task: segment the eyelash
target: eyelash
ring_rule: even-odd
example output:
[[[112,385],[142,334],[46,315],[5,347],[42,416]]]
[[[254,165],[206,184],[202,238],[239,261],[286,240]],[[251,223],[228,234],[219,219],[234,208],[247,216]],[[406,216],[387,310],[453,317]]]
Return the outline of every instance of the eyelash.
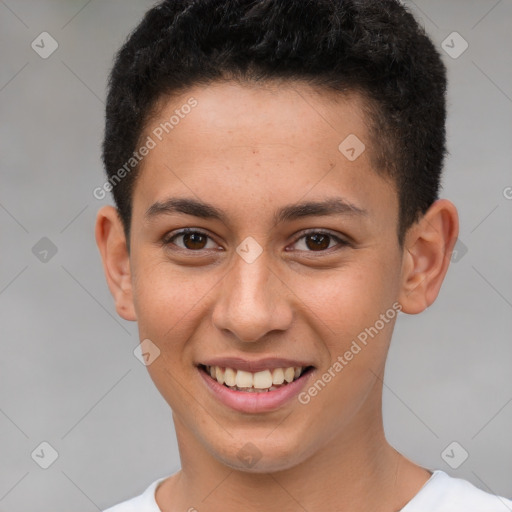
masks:
[[[328,231],[316,229],[312,229],[302,232],[291,245],[295,245],[300,240],[310,235],[315,234],[325,235],[338,242],[339,248],[350,245],[350,243]],[[165,236],[162,240],[164,246],[174,245],[173,240],[181,236],[188,234],[200,234],[212,240],[213,240],[207,233],[201,230],[193,228],[186,228],[175,233],[171,233]],[[192,253],[200,253],[206,249],[191,250],[177,246],[179,251],[180,250]],[[325,253],[329,251],[333,248],[331,247],[324,250],[316,251],[310,250],[305,252],[316,253],[314,252]]]

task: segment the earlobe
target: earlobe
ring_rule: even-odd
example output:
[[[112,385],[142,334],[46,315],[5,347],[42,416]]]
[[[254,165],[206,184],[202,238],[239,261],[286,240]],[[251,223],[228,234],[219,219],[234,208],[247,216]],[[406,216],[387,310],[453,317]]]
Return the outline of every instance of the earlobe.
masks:
[[[428,210],[418,222],[409,229],[404,243],[402,269],[402,284],[399,300],[405,313],[417,314],[429,307],[436,299],[449,266],[451,255],[458,236],[459,228],[458,216],[456,208],[451,202],[445,199],[435,201]]]
[[[99,211],[97,215],[95,234],[96,240],[101,256],[107,283],[115,302],[117,313],[126,320],[136,320],[133,298],[130,263],[124,231],[117,209],[111,206],[104,206]]]

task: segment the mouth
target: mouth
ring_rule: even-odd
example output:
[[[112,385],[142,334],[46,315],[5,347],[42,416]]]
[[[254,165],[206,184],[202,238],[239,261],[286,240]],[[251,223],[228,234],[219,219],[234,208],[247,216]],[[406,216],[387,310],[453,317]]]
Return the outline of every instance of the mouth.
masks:
[[[198,364],[198,367],[208,378],[233,391],[245,393],[268,393],[276,391],[304,378],[315,369],[313,366],[293,366],[269,368],[254,372],[224,366]]]

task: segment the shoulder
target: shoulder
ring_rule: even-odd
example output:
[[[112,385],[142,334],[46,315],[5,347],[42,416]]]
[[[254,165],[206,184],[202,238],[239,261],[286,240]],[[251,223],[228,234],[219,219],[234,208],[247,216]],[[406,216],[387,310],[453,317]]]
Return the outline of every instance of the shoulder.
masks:
[[[451,477],[443,471],[437,470],[413,499],[401,512],[441,512],[512,512],[512,501],[508,499],[485,492],[464,479]]]
[[[138,496],[113,506],[103,511],[104,512],[161,512],[156,502],[155,495],[157,486],[168,477],[163,477],[151,483],[142,494]]]

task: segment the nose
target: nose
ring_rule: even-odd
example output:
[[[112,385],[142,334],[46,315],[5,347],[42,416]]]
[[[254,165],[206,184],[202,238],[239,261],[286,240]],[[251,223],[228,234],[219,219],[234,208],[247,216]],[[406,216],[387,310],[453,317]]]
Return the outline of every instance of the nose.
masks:
[[[231,267],[220,283],[219,294],[212,313],[212,321],[217,328],[224,332],[229,332],[238,340],[244,342],[254,342],[262,339],[272,331],[286,331],[290,326],[293,319],[292,302],[289,297],[293,294],[276,272],[270,268],[268,259],[264,252],[250,264],[236,254]]]

